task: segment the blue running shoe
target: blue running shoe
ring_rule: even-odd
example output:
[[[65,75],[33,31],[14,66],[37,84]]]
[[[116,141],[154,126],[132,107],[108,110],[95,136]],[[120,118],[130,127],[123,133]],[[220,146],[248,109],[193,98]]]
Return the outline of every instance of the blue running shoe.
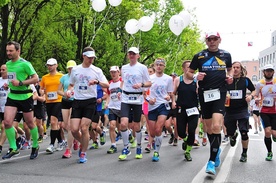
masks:
[[[208,161],[207,165],[206,170],[205,172],[212,175],[216,175],[215,164],[216,163],[212,161]]]
[[[118,132],[116,138],[116,142],[120,140],[122,138],[121,133]]]
[[[135,158],[138,159],[142,159],[143,155],[142,154],[142,149],[141,148],[137,148],[136,150],[136,154]]]
[[[159,153],[155,151],[153,155],[152,160],[154,162],[158,162],[159,160]]]
[[[131,154],[131,150],[130,152],[128,148],[124,148],[122,151],[122,153],[119,157],[119,160],[125,160],[127,157],[128,156]]]
[[[86,153],[82,152],[80,155],[79,163],[86,163],[87,162]]]
[[[221,162],[220,159],[221,148],[219,148],[219,149],[216,156],[215,161],[215,167],[219,167]]]

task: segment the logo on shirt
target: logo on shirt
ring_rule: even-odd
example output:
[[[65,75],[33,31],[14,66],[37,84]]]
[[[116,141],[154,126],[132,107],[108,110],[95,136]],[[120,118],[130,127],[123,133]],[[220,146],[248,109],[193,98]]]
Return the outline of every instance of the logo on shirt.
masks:
[[[226,66],[225,62],[220,59],[217,57],[211,57],[210,59],[205,62],[202,66],[202,71],[212,71],[225,70]]]

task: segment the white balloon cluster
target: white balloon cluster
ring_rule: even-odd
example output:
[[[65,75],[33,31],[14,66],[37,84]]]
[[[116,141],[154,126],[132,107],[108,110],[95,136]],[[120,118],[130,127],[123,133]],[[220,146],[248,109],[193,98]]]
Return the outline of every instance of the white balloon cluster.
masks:
[[[135,19],[131,19],[127,21],[125,25],[125,30],[126,28],[127,33],[131,34],[135,34],[136,33],[140,30],[144,32],[146,32],[152,29],[153,25],[154,25],[154,21],[151,17],[147,16],[144,16],[140,18],[139,21]]]
[[[91,0],[92,2],[92,7],[96,12],[100,12],[104,10],[106,8],[107,4],[106,5],[106,0]],[[122,2],[122,0],[108,0],[109,4],[114,7],[119,6]]]
[[[185,28],[189,25],[191,21],[191,17],[189,13],[188,12],[183,10],[179,14],[175,15],[172,16],[169,21],[169,27],[172,32],[177,36],[179,36]]]

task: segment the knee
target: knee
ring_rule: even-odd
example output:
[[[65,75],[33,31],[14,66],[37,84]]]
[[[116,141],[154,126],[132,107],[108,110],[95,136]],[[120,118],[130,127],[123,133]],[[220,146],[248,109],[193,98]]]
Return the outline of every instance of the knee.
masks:
[[[241,137],[243,141],[245,141],[249,139],[248,134],[247,132],[243,131],[241,133]]]

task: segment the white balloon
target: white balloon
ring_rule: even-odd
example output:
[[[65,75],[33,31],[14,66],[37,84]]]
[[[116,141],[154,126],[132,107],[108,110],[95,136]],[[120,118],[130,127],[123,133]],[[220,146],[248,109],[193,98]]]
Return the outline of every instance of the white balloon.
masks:
[[[146,32],[152,29],[154,23],[153,19],[148,16],[144,16],[140,18],[138,24],[138,26],[140,30]]]
[[[127,33],[132,34],[134,34],[138,32],[139,31],[138,22],[136,19],[131,19],[127,21],[125,27],[125,28],[127,32]]]
[[[170,18],[169,23],[169,27],[172,32],[176,35],[179,36],[182,32],[185,27],[185,25],[184,21],[182,17],[178,15],[174,15]]]
[[[180,16],[182,17],[186,26],[185,27],[189,25],[191,21],[191,16],[188,12],[183,10],[183,11],[180,12],[179,15]]]
[[[122,0],[108,0],[110,5],[115,7],[120,5],[122,2]]]
[[[104,0],[93,0],[92,3],[92,7],[95,11],[100,12],[102,11],[106,8],[107,4],[106,6],[106,1]]]

